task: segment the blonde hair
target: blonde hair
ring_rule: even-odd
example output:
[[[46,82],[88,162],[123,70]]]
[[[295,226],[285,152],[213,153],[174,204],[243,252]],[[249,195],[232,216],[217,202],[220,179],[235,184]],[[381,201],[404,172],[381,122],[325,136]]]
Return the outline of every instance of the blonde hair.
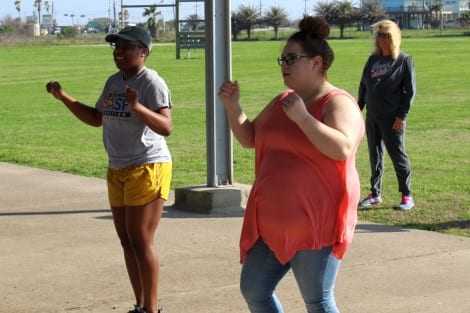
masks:
[[[391,56],[393,60],[397,59],[400,52],[400,48],[402,36],[401,35],[401,31],[398,25],[394,22],[390,20],[381,20],[371,25],[372,29],[372,38],[374,42],[374,46],[373,55],[382,55],[382,52],[378,44],[378,32],[385,32],[390,34],[390,44]]]

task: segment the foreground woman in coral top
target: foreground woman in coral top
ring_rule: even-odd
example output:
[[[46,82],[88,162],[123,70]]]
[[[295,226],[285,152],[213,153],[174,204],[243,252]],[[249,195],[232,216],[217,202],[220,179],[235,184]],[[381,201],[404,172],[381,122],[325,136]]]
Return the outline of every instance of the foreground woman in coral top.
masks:
[[[333,291],[340,261],[352,239],[357,219],[357,206],[360,190],[359,179],[355,166],[355,155],[364,131],[363,119],[357,104],[352,96],[327,82],[327,72],[334,59],[334,53],[325,39],[330,33],[329,25],[320,17],[304,17],[299,26],[300,30],[289,38],[278,60],[285,84],[289,89],[276,96],[253,121],[248,120],[239,103],[240,89],[236,81],[225,81],[220,88],[219,96],[227,112],[233,134],[244,147],[255,149],[256,160],[255,165],[256,177],[248,201],[240,241],[240,257],[243,264],[241,276],[241,290],[251,312],[283,312],[282,306],[274,292],[277,285],[287,272],[292,269],[308,312],[338,312]]]

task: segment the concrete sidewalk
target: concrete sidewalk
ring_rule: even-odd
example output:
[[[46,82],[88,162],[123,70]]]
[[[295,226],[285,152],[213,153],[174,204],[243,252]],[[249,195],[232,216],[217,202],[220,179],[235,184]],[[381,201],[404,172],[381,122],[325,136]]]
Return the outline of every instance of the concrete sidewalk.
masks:
[[[30,313],[65,312],[123,313],[132,308],[133,299],[118,239],[115,233],[106,197],[106,186],[103,180],[19,166],[0,162],[0,312],[26,312]],[[342,313],[381,313],[412,312],[441,313],[470,313],[470,238],[452,236],[431,232],[397,228],[362,222],[358,225],[355,239],[342,264],[336,286],[336,299]],[[243,213],[240,207],[205,215],[180,211],[171,207],[175,198],[171,198],[157,232],[155,244],[160,257],[161,267],[159,302],[165,313],[205,313],[248,312],[238,287],[240,268],[238,260],[238,242]],[[295,281],[290,272],[279,286],[277,293],[287,313],[305,312]]]

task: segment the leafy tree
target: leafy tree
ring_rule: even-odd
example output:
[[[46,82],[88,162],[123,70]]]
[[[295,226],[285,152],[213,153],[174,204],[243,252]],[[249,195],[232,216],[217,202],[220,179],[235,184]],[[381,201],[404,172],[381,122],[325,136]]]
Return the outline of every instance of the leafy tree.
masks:
[[[248,40],[252,39],[251,38],[251,32],[252,28],[255,24],[259,23],[260,14],[259,11],[254,5],[250,6],[240,5],[239,8],[239,16],[241,20],[241,24],[243,25],[243,29],[246,29],[247,33]]]
[[[147,26],[150,32],[152,38],[156,38],[157,36],[157,24],[158,26],[157,16],[161,14],[161,11],[157,11],[157,7],[155,6],[150,6],[149,8],[145,8],[145,9],[142,15],[145,17],[149,17],[147,20]]]
[[[33,27],[32,23],[25,23],[21,22],[19,18],[13,18],[7,14],[0,22],[0,37],[0,41],[4,37],[15,36],[22,37],[24,36],[31,37],[33,33]]]
[[[73,38],[75,37],[77,32],[77,28],[75,26],[72,26],[68,27],[62,27],[60,34],[61,37],[68,38]]]
[[[233,38],[233,40],[237,40],[238,38],[238,36],[244,28],[242,18],[239,12],[233,12],[232,10],[231,17],[231,31]]]
[[[271,6],[269,10],[266,13],[263,20],[264,24],[271,26],[274,28],[275,39],[277,40],[278,39],[278,35],[279,27],[280,27],[285,24],[288,20],[288,16],[285,10],[285,9],[282,8],[278,6]]]
[[[165,28],[167,31],[171,31],[175,30],[176,25],[175,20],[168,20],[170,21],[165,21]]]
[[[0,25],[0,35],[10,33],[14,32],[12,31],[14,30],[12,25]]]

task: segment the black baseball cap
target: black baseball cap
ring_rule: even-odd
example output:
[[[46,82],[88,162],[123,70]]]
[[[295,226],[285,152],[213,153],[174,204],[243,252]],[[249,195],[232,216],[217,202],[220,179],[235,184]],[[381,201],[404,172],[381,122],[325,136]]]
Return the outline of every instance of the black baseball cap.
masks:
[[[129,41],[137,41],[141,43],[144,47],[148,48],[150,53],[152,47],[152,39],[150,36],[149,32],[145,29],[141,27],[137,26],[127,26],[116,34],[110,34],[105,37],[105,40],[110,43],[118,41],[118,39],[123,39]]]

